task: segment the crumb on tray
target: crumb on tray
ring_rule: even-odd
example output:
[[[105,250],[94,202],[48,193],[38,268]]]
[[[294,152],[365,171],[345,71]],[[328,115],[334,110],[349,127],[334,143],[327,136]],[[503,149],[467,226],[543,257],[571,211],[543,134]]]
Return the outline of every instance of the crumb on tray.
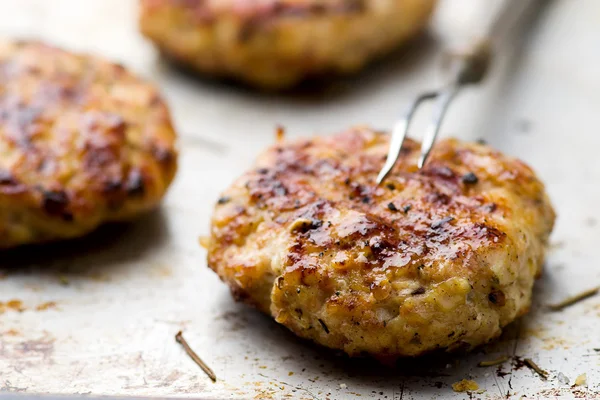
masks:
[[[478,390],[479,388],[478,384],[475,381],[471,380],[464,379],[456,383],[452,384],[452,389],[456,392],[469,392]]]

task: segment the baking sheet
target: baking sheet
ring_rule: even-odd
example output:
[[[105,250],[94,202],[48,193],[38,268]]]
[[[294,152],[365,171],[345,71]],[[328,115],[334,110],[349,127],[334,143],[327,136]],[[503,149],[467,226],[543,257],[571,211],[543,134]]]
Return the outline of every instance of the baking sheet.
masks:
[[[386,129],[415,93],[440,81],[436,63],[440,37],[463,26],[468,0],[444,0],[433,24],[433,34],[355,78],[336,83],[325,91],[284,95],[261,95],[246,89],[194,79],[166,65],[137,32],[135,0],[0,0],[0,35],[43,38],[70,49],[100,54],[122,62],[160,85],[171,106],[181,138],[180,172],[161,209],[133,224],[108,227],[82,240],[48,247],[26,249],[1,255],[0,301],[19,300],[0,315],[0,393],[32,393],[194,397],[203,398],[398,399],[467,398],[468,394],[452,392],[451,384],[465,378],[475,380],[483,391],[473,398],[594,398],[600,395],[600,329],[600,297],[593,298],[558,313],[549,313],[544,306],[600,283],[597,248],[600,237],[599,191],[600,105],[600,2],[596,0],[556,0],[548,6],[523,44],[504,49],[486,86],[465,92],[453,106],[442,133],[468,139],[484,138],[500,150],[527,160],[544,179],[559,215],[544,276],[538,281],[532,313],[510,327],[501,339],[477,353],[465,356],[406,360],[394,371],[367,360],[349,360],[299,340],[265,316],[232,301],[225,286],[206,267],[204,250],[198,245],[198,237],[208,232],[210,213],[219,192],[249,166],[260,149],[273,142],[275,124],[285,125],[289,137],[311,134],[329,134],[362,122]],[[545,382],[528,368],[507,363],[502,370],[476,367],[478,362],[505,354],[531,358],[551,375]],[[189,359],[173,338],[179,330],[219,376],[214,384]],[[570,387],[581,373],[587,373],[588,387]]]

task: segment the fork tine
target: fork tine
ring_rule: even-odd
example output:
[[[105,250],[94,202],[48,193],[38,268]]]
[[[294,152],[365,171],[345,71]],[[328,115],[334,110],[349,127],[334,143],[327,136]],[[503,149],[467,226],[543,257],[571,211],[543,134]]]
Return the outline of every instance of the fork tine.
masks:
[[[415,100],[405,113],[404,117],[395,124],[390,142],[390,146],[385,163],[377,178],[377,184],[380,184],[392,170],[399,156],[403,143],[408,132],[409,127],[415,112],[418,107],[423,101],[433,99],[438,95],[437,92],[429,92],[421,95]]]
[[[450,103],[458,92],[459,88],[457,84],[451,84],[444,89],[439,95],[434,109],[432,121],[428,127],[422,143],[421,152],[418,162],[418,168],[422,169],[432,149],[441,126],[444,117]]]

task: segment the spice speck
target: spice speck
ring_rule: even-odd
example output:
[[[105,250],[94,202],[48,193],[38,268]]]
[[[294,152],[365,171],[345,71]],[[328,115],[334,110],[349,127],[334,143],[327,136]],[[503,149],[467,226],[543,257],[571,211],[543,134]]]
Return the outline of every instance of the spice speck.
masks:
[[[469,172],[462,177],[462,182],[466,184],[474,184],[478,183],[478,178],[473,172]]]

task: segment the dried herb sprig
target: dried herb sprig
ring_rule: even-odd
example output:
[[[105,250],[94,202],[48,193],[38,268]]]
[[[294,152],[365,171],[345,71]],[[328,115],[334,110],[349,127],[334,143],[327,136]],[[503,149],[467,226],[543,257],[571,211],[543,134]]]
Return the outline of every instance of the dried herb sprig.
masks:
[[[546,380],[548,377],[548,372],[547,372],[539,367],[534,361],[528,358],[527,358],[523,360],[523,361],[526,366],[536,372],[542,379]]]
[[[478,367],[488,367],[495,366],[501,364],[502,364],[510,359],[510,357],[508,356],[503,356],[499,358],[494,360],[484,361],[478,363]]]
[[[588,298],[597,294],[600,290],[600,286],[585,291],[578,294],[570,297],[558,303],[553,305],[549,305],[549,309],[553,311],[560,311],[567,307],[568,307]]]
[[[189,345],[185,339],[183,338],[182,331],[180,331],[175,335],[175,340],[180,344],[181,344],[184,349],[188,355],[206,374],[213,382],[216,382],[217,378],[215,374],[211,368],[199,357]]]

